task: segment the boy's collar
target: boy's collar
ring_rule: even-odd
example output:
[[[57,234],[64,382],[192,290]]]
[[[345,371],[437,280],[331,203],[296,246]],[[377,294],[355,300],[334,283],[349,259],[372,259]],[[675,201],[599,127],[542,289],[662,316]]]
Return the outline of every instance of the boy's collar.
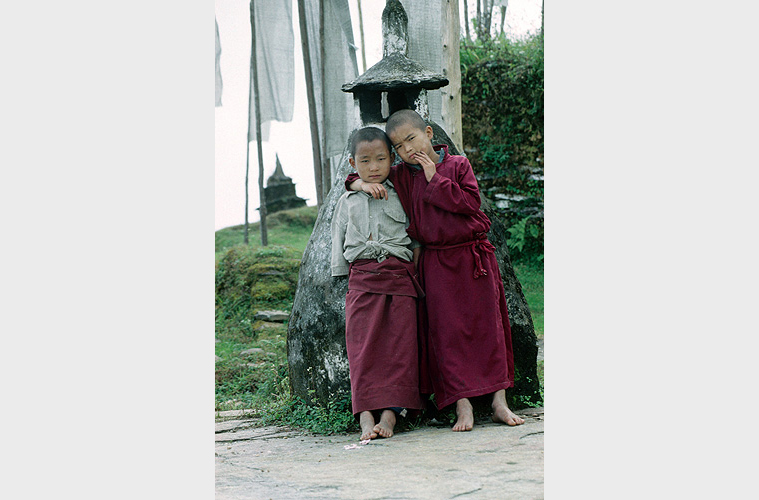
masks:
[[[447,156],[449,155],[448,150],[448,146],[444,144],[440,144],[436,145],[433,145],[433,150],[437,152],[437,151],[442,150],[442,153],[439,153],[440,155],[438,163],[442,163]]]

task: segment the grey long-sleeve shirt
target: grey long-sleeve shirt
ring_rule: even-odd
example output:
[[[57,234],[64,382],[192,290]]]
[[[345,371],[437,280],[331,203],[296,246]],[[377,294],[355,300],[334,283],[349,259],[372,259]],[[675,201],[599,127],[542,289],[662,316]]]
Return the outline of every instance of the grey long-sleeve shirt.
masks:
[[[357,259],[375,259],[380,263],[390,255],[411,262],[413,255],[412,249],[420,245],[411,239],[406,232],[409,222],[391,182],[387,180],[383,183],[388,193],[388,200],[376,200],[369,194],[359,191],[351,191],[344,193],[338,201],[332,221],[332,242],[331,265],[332,276],[341,276],[349,274],[349,263]]]

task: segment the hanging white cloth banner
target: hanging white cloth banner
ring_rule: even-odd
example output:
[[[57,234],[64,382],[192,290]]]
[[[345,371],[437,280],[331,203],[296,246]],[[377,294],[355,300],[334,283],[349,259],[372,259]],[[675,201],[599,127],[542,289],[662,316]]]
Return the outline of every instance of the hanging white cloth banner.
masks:
[[[324,12],[324,46],[322,51],[320,36],[320,25],[319,2],[313,1],[305,2],[306,25],[310,58],[312,66],[313,82],[319,131],[326,159],[343,153],[348,136],[358,125],[357,115],[352,95],[341,91],[342,85],[355,79],[359,75],[348,0],[322,0]]]
[[[254,2],[256,29],[256,66],[255,70],[258,80],[260,111],[262,125],[271,120],[289,122],[293,119],[294,97],[294,42],[292,8],[292,0],[268,0]],[[249,141],[256,140],[255,113],[255,98],[251,98],[249,114],[250,126]],[[268,134],[262,130],[262,140],[266,140]],[[251,80],[251,96],[253,84]]]
[[[215,19],[215,107],[222,106],[222,99],[221,101],[223,87],[223,83],[221,75],[220,66],[221,47],[219,33],[218,23]]]

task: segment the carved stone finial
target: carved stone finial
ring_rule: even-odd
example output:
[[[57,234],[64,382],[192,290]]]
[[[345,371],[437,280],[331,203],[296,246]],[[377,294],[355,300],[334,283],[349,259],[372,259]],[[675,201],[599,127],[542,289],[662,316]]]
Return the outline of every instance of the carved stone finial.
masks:
[[[387,0],[382,16],[383,50],[383,57],[387,57],[393,53],[399,53],[406,56],[408,52],[408,18],[405,10],[399,0]]]

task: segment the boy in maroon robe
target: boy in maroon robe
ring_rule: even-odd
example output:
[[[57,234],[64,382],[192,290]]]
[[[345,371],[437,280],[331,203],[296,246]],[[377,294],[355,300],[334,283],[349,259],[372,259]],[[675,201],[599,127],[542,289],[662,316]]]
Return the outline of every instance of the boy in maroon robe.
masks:
[[[378,200],[363,192],[347,192],[342,195],[336,206],[332,224],[332,276],[350,275],[346,297],[346,345],[349,363],[353,413],[358,416],[362,431],[361,440],[392,436],[397,414],[405,415],[407,410],[418,410],[422,408],[419,386],[419,370],[417,324],[417,298],[421,289],[415,279],[414,256],[419,254],[418,243],[412,242],[406,231],[408,220],[391,182],[387,179],[394,157],[389,140],[381,128],[367,127],[356,132],[352,138],[350,163],[364,181],[382,186],[388,199]]]
[[[473,411],[469,398],[492,393],[492,420],[514,426],[525,422],[508,408],[504,391],[514,383],[514,367],[511,334],[505,296],[494,248],[486,237],[491,222],[481,210],[478,184],[466,157],[450,155],[445,145],[432,146],[433,131],[414,110],[396,111],[387,121],[386,132],[403,162],[391,168],[389,176],[410,219],[409,236],[424,245],[418,264],[419,279],[426,295],[426,322],[420,347],[422,372],[421,389],[423,393],[434,392],[436,405],[440,409],[456,402],[457,419],[453,431],[469,431],[474,427]],[[351,173],[346,181],[347,189],[364,191],[377,199],[387,198],[386,189],[380,184],[363,180]]]

